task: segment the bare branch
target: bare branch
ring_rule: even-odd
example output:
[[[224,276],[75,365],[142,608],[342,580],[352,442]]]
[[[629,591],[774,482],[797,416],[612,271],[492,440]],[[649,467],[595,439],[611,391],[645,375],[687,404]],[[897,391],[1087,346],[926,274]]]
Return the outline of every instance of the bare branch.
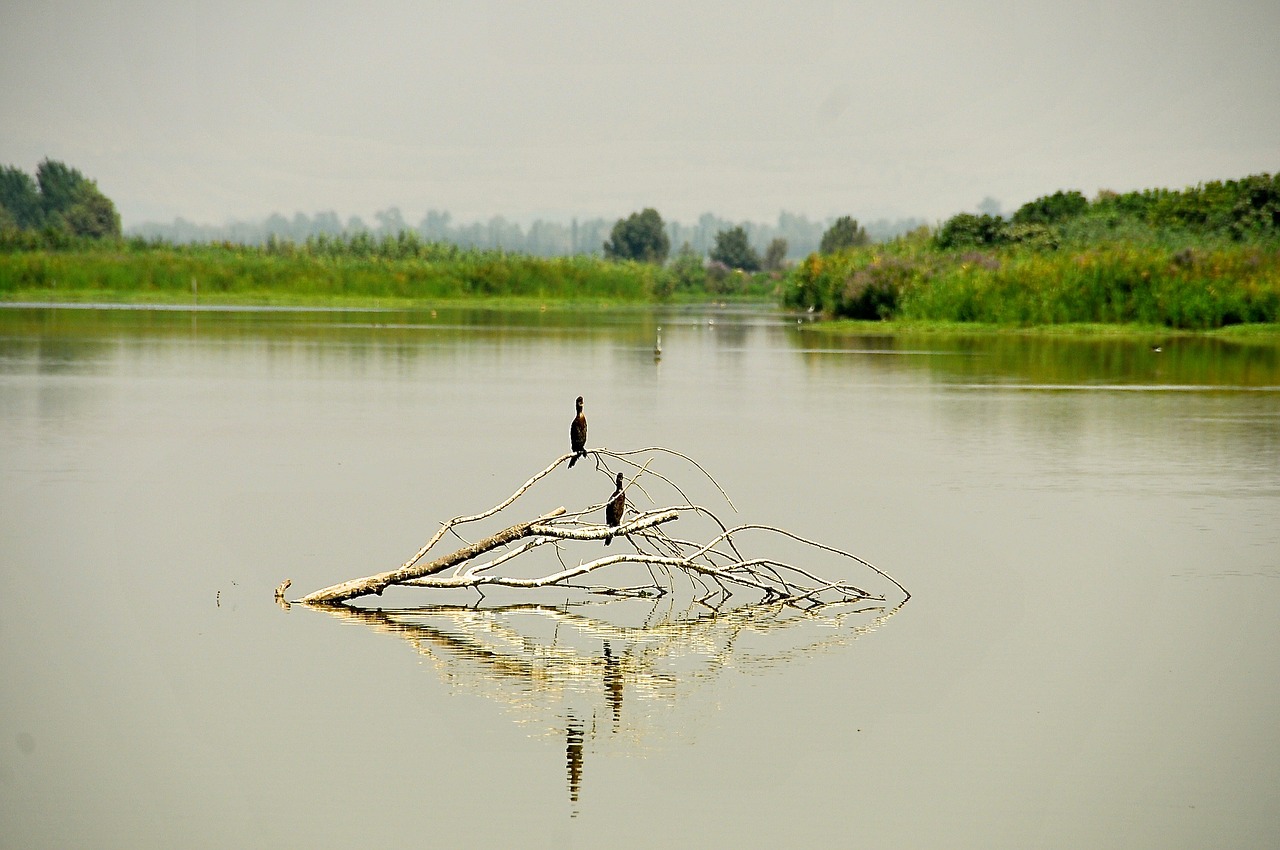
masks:
[[[705,606],[718,613],[740,591],[763,602],[804,609],[828,603],[886,599],[843,579],[822,577],[811,568],[772,557],[746,557],[738,541],[748,529],[783,538],[864,566],[896,586],[909,599],[908,591],[887,573],[851,553],[767,524],[744,524],[729,528],[714,512],[689,500],[681,486],[662,472],[651,469],[657,452],[685,459],[700,471],[733,508],[733,502],[710,474],[688,456],[661,446],[626,452],[591,450],[598,457],[612,458],[636,468],[623,490],[635,486],[653,503],[655,497],[638,482],[646,474],[666,484],[683,499],[681,503],[639,512],[635,517],[614,527],[590,521],[605,506],[597,502],[571,511],[562,506],[535,519],[516,523],[425,563],[422,559],[446,534],[501,513],[574,455],[564,454],[530,478],[503,501],[482,513],[448,519],[419,551],[397,569],[333,585],[307,595],[300,601],[314,605],[336,605],[371,594],[380,594],[393,585],[441,590],[471,588],[482,593],[485,587],[524,589],[555,587],[615,597],[662,596],[678,591],[688,604]],[[587,585],[576,583],[581,577],[624,564],[644,565],[652,584],[601,581]],[[576,565],[564,556],[576,544],[614,538],[630,544],[633,549],[580,560]],[[714,536],[704,542],[669,536],[662,527],[684,515],[698,517],[695,528],[711,522]],[[530,555],[550,542],[549,566],[536,575],[510,574],[500,569]],[[646,453],[650,455],[641,464],[630,458]],[[483,562],[476,559],[492,551],[496,554]]]

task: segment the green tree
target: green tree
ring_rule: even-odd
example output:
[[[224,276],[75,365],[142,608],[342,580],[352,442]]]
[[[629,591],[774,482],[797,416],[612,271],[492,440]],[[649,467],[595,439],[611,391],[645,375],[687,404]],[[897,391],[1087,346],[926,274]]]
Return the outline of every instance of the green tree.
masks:
[[[28,174],[16,167],[6,166],[0,168],[0,206],[7,210],[17,227],[23,229],[37,229],[42,223],[42,213],[40,193],[36,184]]]
[[[823,234],[818,251],[823,254],[831,254],[843,249],[869,244],[870,240],[865,230],[851,216],[842,216]]]
[[[721,263],[730,268],[751,272],[761,270],[761,259],[749,242],[745,229],[739,225],[716,233],[714,246],[709,253],[710,259]]]
[[[670,242],[662,218],[654,208],[647,208],[640,212],[618,220],[611,231],[610,239],[603,244],[605,258],[617,260],[631,260],[648,263],[661,264],[665,262],[670,250]]]
[[[1022,206],[1013,214],[1011,221],[1015,224],[1052,224],[1084,214],[1089,208],[1088,202],[1081,192],[1073,190],[1064,192],[1060,190],[1051,195],[1038,198]]]
[[[701,256],[695,251],[687,240],[672,260],[668,270],[675,291],[688,292],[701,291],[705,290],[707,273]]]
[[[78,170],[67,166],[61,162],[46,159],[37,166],[36,179],[39,186],[41,205],[45,214],[61,213],[65,214],[78,199],[78,190],[87,181]]]
[[[969,213],[960,213],[945,222],[936,235],[935,240],[937,247],[944,249],[989,246],[1003,244],[1009,241],[1009,230],[1003,219],[985,214],[980,216]]]
[[[1280,233],[1280,172],[1273,176],[1266,174],[1252,175],[1239,182],[1237,196],[1230,213],[1231,220],[1230,231],[1234,238],[1241,239],[1253,233],[1264,234]]]
[[[787,240],[778,236],[772,240],[766,250],[763,262],[763,266],[765,270],[774,271],[781,269],[784,264],[788,246]]]
[[[112,202],[101,193],[94,182],[85,178],[79,171],[60,162],[47,159],[39,164],[35,180],[15,167],[0,167],[0,205],[7,213],[3,218],[17,228],[27,230],[43,230],[48,238],[59,244],[74,236],[94,238],[119,238],[121,234],[120,218]]]
[[[63,215],[71,232],[78,236],[100,239],[105,238],[121,238],[121,224],[120,217],[111,201],[102,194],[92,182],[86,181],[75,190],[72,202]]]

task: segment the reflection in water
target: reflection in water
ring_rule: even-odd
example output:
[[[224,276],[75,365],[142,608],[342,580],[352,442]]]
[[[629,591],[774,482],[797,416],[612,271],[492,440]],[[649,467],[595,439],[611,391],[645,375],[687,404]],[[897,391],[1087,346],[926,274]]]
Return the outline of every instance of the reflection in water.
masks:
[[[823,332],[801,329],[791,335],[806,363],[813,367],[840,366],[841,354],[886,368],[922,368],[949,384],[1092,388],[1096,387],[1271,388],[1280,387],[1280,346],[1273,337],[1237,338],[1198,335],[1142,336],[1094,336],[1008,333],[967,336],[958,334],[890,335]]]
[[[491,608],[440,605],[402,609],[373,609],[348,606],[321,606],[317,609],[407,640],[453,691],[481,695],[505,705],[516,721],[529,727],[533,735],[564,738],[569,798],[574,815],[582,793],[588,749],[618,746],[629,754],[642,753],[668,735],[680,734],[673,711],[679,701],[727,670],[762,674],[818,651],[847,644],[881,625],[903,605],[837,603],[805,611],[785,604],[754,605],[698,616],[665,608],[663,600],[616,600],[550,605],[525,604]]]
[[[1280,345],[1273,336],[1196,335],[1155,330],[1146,335],[1060,335],[1041,333],[918,334],[817,330],[770,305],[742,305],[726,308],[698,305],[606,311],[546,310],[503,310],[479,307],[421,309],[275,309],[226,307],[123,309],[95,309],[82,305],[23,307],[0,305],[0,363],[35,360],[47,371],[95,363],[120,354],[117,345],[142,346],[149,342],[191,340],[197,335],[203,343],[231,340],[249,341],[285,351],[304,345],[316,356],[347,360],[378,354],[408,359],[447,355],[460,343],[484,342],[504,348],[556,340],[570,345],[630,339],[634,352],[650,363],[663,344],[672,352],[687,346],[690,337],[712,341],[719,352],[741,354],[761,339],[771,336],[787,341],[779,349],[795,351],[811,367],[839,366],[849,357],[889,369],[920,369],[948,383],[1072,386],[1106,385],[1210,387],[1280,387]]]
[[[584,736],[582,723],[570,714],[568,719],[566,735],[566,755],[569,793],[573,816],[577,815],[583,771],[583,750]]]

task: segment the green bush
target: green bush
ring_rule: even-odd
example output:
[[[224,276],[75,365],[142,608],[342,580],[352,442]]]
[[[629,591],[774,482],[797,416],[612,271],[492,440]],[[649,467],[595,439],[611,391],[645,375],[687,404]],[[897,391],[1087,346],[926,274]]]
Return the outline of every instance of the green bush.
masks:
[[[1011,218],[1011,222],[1016,225],[1049,225],[1081,215],[1088,210],[1089,203],[1079,191],[1057,191],[1052,195],[1042,197],[1025,204],[1016,211]]]
[[[935,236],[935,243],[938,248],[945,250],[1002,245],[1010,240],[1006,222],[999,217],[987,214],[977,215],[966,213],[961,213],[946,221]]]
[[[826,257],[814,253],[788,274],[782,298],[789,307],[819,309],[828,316],[867,319],[895,318],[1022,325],[1072,323],[1139,323],[1199,330],[1243,322],[1280,322],[1280,251],[1241,246],[1170,250],[1160,246],[1104,245],[1086,249],[1048,252],[1022,244],[981,251],[949,252],[914,249],[891,254],[880,248],[857,249]]]

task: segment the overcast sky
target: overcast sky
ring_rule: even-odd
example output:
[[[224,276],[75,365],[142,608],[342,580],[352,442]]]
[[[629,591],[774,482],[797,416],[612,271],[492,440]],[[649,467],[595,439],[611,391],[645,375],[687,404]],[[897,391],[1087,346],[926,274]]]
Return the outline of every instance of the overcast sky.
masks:
[[[774,221],[781,210],[808,215],[942,219],[994,196],[1006,210],[1058,189],[1174,187],[1280,169],[1280,4],[1277,0],[929,2],[775,2],[771,0],[604,2],[266,2],[57,2],[0,0],[0,162],[32,172],[45,156],[78,167],[116,202],[126,225],[181,216],[200,224],[333,209],[345,218],[397,205],[413,224],[430,208],[450,210],[456,219],[612,217],[653,205],[667,218],[690,222],[705,211],[737,220]]]

